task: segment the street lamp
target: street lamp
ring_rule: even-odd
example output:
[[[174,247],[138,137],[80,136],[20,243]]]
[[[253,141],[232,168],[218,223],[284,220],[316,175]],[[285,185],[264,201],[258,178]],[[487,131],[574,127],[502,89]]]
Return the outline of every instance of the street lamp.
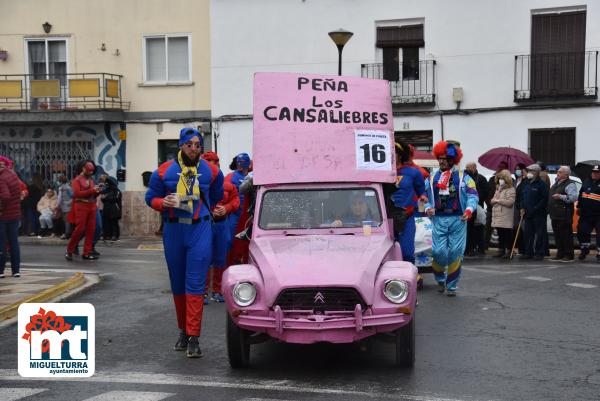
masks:
[[[353,35],[353,33],[349,31],[340,28],[339,30],[328,32],[330,37],[336,45],[338,49],[339,56],[338,63],[338,75],[341,76],[342,74],[342,51],[344,46],[349,40]]]

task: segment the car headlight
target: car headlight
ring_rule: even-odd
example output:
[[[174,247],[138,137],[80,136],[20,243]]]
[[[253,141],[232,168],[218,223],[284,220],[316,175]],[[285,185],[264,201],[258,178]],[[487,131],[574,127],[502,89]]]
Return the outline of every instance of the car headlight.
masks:
[[[407,299],[409,292],[409,288],[408,284],[404,281],[398,280],[388,280],[385,284],[383,292],[386,298],[390,301],[397,304],[403,303]]]
[[[256,290],[255,286],[251,283],[247,282],[242,282],[236,284],[233,289],[233,298],[236,304],[242,307],[245,307],[250,305],[255,301],[256,297]]]

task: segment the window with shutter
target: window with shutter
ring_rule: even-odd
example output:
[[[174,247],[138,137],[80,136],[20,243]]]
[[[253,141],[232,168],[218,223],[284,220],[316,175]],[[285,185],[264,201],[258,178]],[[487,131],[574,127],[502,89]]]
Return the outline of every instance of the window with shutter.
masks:
[[[530,146],[529,153],[533,159],[542,161],[547,165],[575,165],[575,153],[576,135],[575,128],[554,128],[552,129],[530,129]]]
[[[558,96],[579,96],[584,94],[585,48],[586,11],[570,12],[532,15],[531,54],[531,96],[534,98]]]

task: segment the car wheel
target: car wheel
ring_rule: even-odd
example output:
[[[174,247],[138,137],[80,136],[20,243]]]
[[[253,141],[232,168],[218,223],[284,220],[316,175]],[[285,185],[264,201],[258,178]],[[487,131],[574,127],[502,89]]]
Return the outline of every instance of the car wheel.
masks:
[[[226,314],[227,323],[226,326],[227,349],[229,362],[232,368],[241,368],[249,366],[250,354],[250,345],[248,342],[250,332],[237,326],[233,321],[228,312]]]
[[[396,339],[396,366],[406,368],[410,368],[414,366],[415,358],[415,313],[413,312],[412,318],[409,324],[395,331]]]

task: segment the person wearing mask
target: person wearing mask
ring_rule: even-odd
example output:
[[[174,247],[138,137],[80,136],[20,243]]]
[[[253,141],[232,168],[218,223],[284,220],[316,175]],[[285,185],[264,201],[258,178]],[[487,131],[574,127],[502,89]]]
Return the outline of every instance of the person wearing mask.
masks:
[[[61,239],[69,239],[71,235],[73,229],[73,225],[69,222],[67,217],[72,208],[73,196],[73,191],[65,175],[61,175],[59,178],[58,197],[58,208],[60,209],[65,231],[64,232],[61,237]]]
[[[102,196],[103,210],[102,214],[103,224],[103,232],[105,240],[116,241],[120,238],[120,232],[119,221],[122,216],[122,194],[115,179],[108,177],[105,181],[105,186],[101,196]]]
[[[578,200],[577,211],[579,215],[579,221],[577,231],[578,238],[581,248],[581,252],[579,256],[579,260],[584,260],[590,251],[591,234],[594,229],[596,233],[596,247],[597,251],[596,260],[600,264],[600,165],[596,165],[592,167],[591,177],[585,180],[580,190]]]
[[[37,210],[40,215],[39,220],[41,229],[39,238],[46,235],[54,236],[54,221],[56,217],[56,213],[58,208],[58,200],[56,194],[52,188],[48,188],[44,196],[40,200],[37,205]]]
[[[432,253],[433,259],[432,266],[439,293],[447,292],[447,296],[455,296],[461,272],[461,265],[466,244],[466,237],[467,223],[476,209],[479,200],[475,183],[469,175],[464,174],[458,165],[462,157],[462,152],[458,144],[448,141],[440,141],[433,147],[433,153],[439,164],[439,170],[432,174],[425,183],[425,193],[429,200],[425,205],[425,212],[431,218],[433,226],[432,241]]]
[[[206,281],[205,304],[209,301],[207,296],[209,284],[212,292],[211,299],[216,302],[221,303],[225,301],[221,291],[222,276],[227,266],[227,254],[231,246],[232,240],[229,219],[230,215],[238,210],[240,205],[238,192],[235,186],[231,182],[225,181],[223,186],[224,192],[223,198],[212,210],[213,219],[214,223],[212,229],[212,257],[211,266]],[[218,153],[213,152],[206,152],[201,156],[204,160],[220,169]]]
[[[487,214],[486,215],[485,238],[485,243],[486,249],[489,248],[490,243],[492,234],[492,228],[491,224],[492,216],[492,210],[491,199],[495,193],[497,188],[496,186],[497,184],[496,176],[500,171],[509,169],[508,164],[503,161],[499,163],[494,175],[492,175],[488,181],[487,190],[487,196],[485,200]]]
[[[94,162],[89,159],[81,163],[80,174],[72,180],[71,185],[74,194],[73,199],[73,206],[71,212],[72,218],[75,223],[75,228],[68,243],[65,255],[66,260],[71,261],[73,260],[72,256],[82,236],[85,234],[85,240],[82,258],[86,260],[96,260],[98,257],[92,254],[94,234],[96,227],[96,198],[102,188],[94,184],[93,176],[96,170],[96,166]]]
[[[485,255],[485,248],[484,227],[480,225],[475,225],[475,220],[477,215],[477,211],[475,211],[472,219],[469,219],[467,226],[467,233],[466,256],[475,256],[475,250],[481,256]],[[475,181],[479,199],[479,206],[484,207],[485,202],[488,197],[488,183],[484,176],[478,173],[476,163],[472,162],[466,163],[465,172]]]
[[[198,358],[203,356],[199,343],[201,331],[206,277],[212,257],[212,225],[210,211],[213,205],[217,205],[223,198],[223,174],[217,167],[208,163],[200,157],[203,152],[203,138],[198,130],[191,128],[182,128],[179,135],[179,151],[176,159],[165,162],[152,174],[145,197],[146,204],[163,215],[164,221],[163,241],[165,254],[176,313],[179,335],[174,347],[176,351],[186,351],[187,358]]]
[[[513,235],[511,241],[511,249],[512,251],[512,244],[515,244],[516,239],[516,245],[519,254],[525,254],[525,249],[523,237],[523,225],[519,226],[521,220],[520,209],[520,201],[523,187],[522,183],[526,177],[526,166],[522,162],[516,165],[514,174],[515,178],[513,185],[516,190],[516,194],[513,225],[514,226]]]
[[[409,145],[399,140],[395,145],[397,165],[397,176],[395,185],[386,186],[386,205],[394,224],[394,236],[400,244],[402,251],[403,260],[415,264],[415,243],[416,227],[414,214],[416,211],[418,199],[426,202],[424,179],[420,170],[411,162]]]
[[[561,166],[557,172],[556,182],[551,186],[549,193],[548,210],[552,225],[557,251],[556,256],[550,260],[556,261],[569,262],[574,262],[573,229],[572,231],[574,208],[574,204],[578,198],[578,192],[575,182],[570,179],[571,169],[567,166]]]
[[[20,277],[20,250],[18,240],[18,233],[21,214],[21,210],[20,206],[21,202],[22,190],[17,176],[8,166],[5,158],[0,158],[0,251],[0,269],[0,278],[4,278],[4,268],[6,261],[6,244],[10,244],[10,253],[12,277]]]
[[[548,199],[548,189],[545,183],[540,178],[541,167],[535,163],[527,167],[527,180],[522,184],[523,188],[519,204],[520,206],[520,213],[524,218],[524,228],[525,254],[521,255],[519,259],[530,259],[543,260],[545,251],[544,246],[544,233],[546,229],[546,222]]]
[[[514,218],[514,206],[516,195],[516,191],[513,186],[511,174],[509,170],[503,170],[496,174],[496,190],[490,202],[492,206],[492,227],[496,229],[499,239],[498,253],[493,256],[497,257],[508,258],[512,247],[511,241]]]

